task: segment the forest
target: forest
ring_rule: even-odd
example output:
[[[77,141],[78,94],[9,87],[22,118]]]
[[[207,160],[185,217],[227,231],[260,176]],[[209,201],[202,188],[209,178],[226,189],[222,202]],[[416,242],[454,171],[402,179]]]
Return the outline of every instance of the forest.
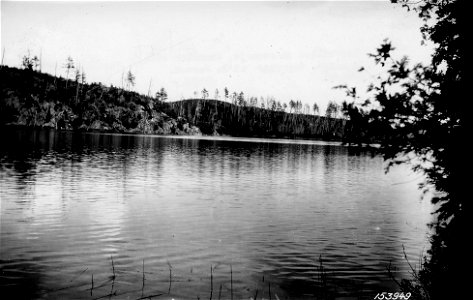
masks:
[[[289,106],[271,98],[259,100],[255,97],[245,98],[243,92],[230,95],[225,87],[225,100],[208,99],[208,93],[204,88],[201,98],[187,99],[176,101],[167,101],[167,95],[164,87],[153,96],[140,94],[130,90],[135,79],[131,71],[127,75],[125,87],[106,86],[100,83],[87,83],[83,72],[76,71],[75,77],[69,80],[69,73],[74,71],[72,58],[68,58],[66,65],[66,78],[54,76],[40,72],[37,67],[37,57],[32,57],[28,54],[23,59],[22,68],[0,66],[0,86],[1,90],[0,117],[2,125],[10,125],[65,130],[174,135],[216,135],[279,138],[297,138],[335,140],[342,140],[345,132],[350,126],[345,119],[338,118],[340,112],[335,103],[330,103],[324,116],[317,115],[318,107],[315,103],[313,107],[314,114],[310,114],[310,108],[299,101],[290,101]]]
[[[200,128],[204,134],[219,135],[262,137],[293,138],[315,138],[327,140],[340,140],[343,136],[344,130],[346,126],[346,120],[342,119],[299,113],[289,113],[279,110],[266,109],[254,106],[241,106],[230,103],[212,99],[190,99],[168,103],[175,114],[188,120],[193,124]]]
[[[412,63],[408,57],[399,57],[395,52],[395,45],[386,39],[370,56],[376,66],[382,68],[382,73],[371,82],[367,82],[366,95],[357,93],[355,88],[342,84],[338,87],[346,91],[347,100],[342,107],[326,112],[325,116],[316,115],[317,109],[313,113],[298,101],[291,100],[289,106],[270,99],[258,102],[239,93],[230,94],[226,89],[223,102],[217,96],[210,100],[207,89],[202,91],[202,96],[180,101],[168,101],[163,89],[154,96],[139,94],[123,87],[105,86],[100,83],[86,83],[84,72],[76,72],[74,79],[69,79],[69,67],[66,79],[42,73],[37,69],[37,57],[24,56],[22,69],[4,66],[0,66],[0,124],[70,130],[123,132],[154,134],[196,134],[329,139],[358,144],[377,141],[388,167],[399,164],[407,164],[426,178],[419,187],[433,194],[432,201],[436,209],[431,223],[430,248],[421,260],[418,268],[412,267],[412,278],[398,282],[400,291],[412,293],[412,299],[464,299],[469,291],[465,273],[470,250],[466,243],[472,213],[469,186],[469,148],[464,145],[471,127],[469,92],[470,72],[467,68],[470,58],[468,54],[470,20],[468,2],[464,0],[426,0],[422,1],[390,0],[416,13],[423,24],[420,29],[424,42],[434,45],[432,63],[425,65]],[[133,86],[134,76],[127,76],[128,85]],[[343,112],[344,119],[334,112]]]
[[[154,134],[200,134],[199,129],[191,125],[187,121],[172,114],[167,105],[153,98],[112,86],[108,87],[98,83],[86,84],[84,74],[77,74],[75,79],[71,80],[39,72],[28,67],[21,69],[2,66],[0,70],[1,93],[0,114],[2,125],[10,125],[51,128],[63,130],[96,131]]]

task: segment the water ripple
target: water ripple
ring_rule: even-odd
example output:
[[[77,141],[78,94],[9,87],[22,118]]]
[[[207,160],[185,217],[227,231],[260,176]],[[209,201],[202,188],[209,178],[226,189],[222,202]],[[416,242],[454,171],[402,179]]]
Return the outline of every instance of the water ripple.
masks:
[[[266,290],[265,276],[279,297],[302,298],[312,294],[320,274],[320,258],[331,282],[342,296],[361,284],[367,293],[391,286],[386,274],[386,266],[391,263],[398,268],[393,273],[400,278],[408,275],[408,266],[404,259],[403,246],[409,259],[415,264],[428,245],[427,225],[431,208],[428,200],[420,201],[415,180],[405,184],[392,184],[418,177],[402,167],[384,175],[382,158],[366,152],[352,153],[346,147],[319,142],[221,138],[178,138],[35,131],[19,135],[10,132],[11,143],[0,146],[1,223],[0,260],[2,286],[23,287],[27,281],[38,299],[89,298],[92,273],[97,286],[94,297],[110,293],[114,268],[116,275],[115,287],[129,297],[140,297],[145,264],[146,292],[152,293],[151,285],[167,292],[171,272],[171,297],[184,298],[208,295],[210,266],[214,268],[215,293],[221,284],[225,298],[230,294],[230,266],[233,271],[233,292],[237,298],[254,296],[255,289]]]

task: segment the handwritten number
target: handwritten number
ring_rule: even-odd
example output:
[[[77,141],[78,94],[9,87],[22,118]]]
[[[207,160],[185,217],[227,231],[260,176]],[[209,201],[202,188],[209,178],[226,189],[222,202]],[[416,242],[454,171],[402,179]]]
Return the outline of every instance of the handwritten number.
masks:
[[[409,292],[405,294],[403,293],[405,292],[399,292],[391,293],[387,292],[383,292],[381,293],[377,293],[376,296],[372,299],[377,300],[407,300],[411,297],[411,293]]]

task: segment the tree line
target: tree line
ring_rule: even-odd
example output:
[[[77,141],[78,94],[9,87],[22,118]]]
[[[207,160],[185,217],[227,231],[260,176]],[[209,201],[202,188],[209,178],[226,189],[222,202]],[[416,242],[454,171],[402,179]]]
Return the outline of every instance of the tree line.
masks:
[[[206,99],[198,98],[196,99],[186,99],[168,103],[175,114],[188,120],[193,124],[201,129],[203,133],[211,135],[249,136],[262,137],[295,138],[314,138],[330,140],[341,140],[344,134],[345,125],[347,120],[301,113],[296,111],[289,113],[282,110],[269,108],[250,105],[247,106],[219,100],[215,99]]]
[[[164,89],[159,90],[156,97],[147,96],[122,88],[111,86],[106,86],[101,83],[87,83],[85,72],[74,65],[74,61],[69,57],[64,65],[65,73],[65,78],[38,72],[39,61],[36,56],[26,55],[22,60],[22,69],[5,66],[0,66],[0,84],[1,92],[0,113],[1,123],[34,127],[44,127],[71,130],[88,130],[166,134],[197,134],[201,132],[182,118],[177,118],[163,100],[167,97]],[[133,84],[134,76],[127,76],[129,86]]]
[[[302,101],[292,99],[287,103],[276,100],[274,97],[257,97],[253,96],[247,97],[243,91],[237,92],[230,92],[227,87],[224,88],[223,96],[221,96],[219,89],[215,89],[213,99],[209,95],[209,91],[204,87],[200,92],[194,91],[194,99],[208,99],[212,99],[226,101],[238,106],[249,107],[257,107],[270,110],[300,114],[310,114],[319,115],[320,111],[319,106],[315,101],[312,105],[302,103]],[[63,67],[65,69],[66,81],[69,80],[69,74],[75,73],[76,82],[80,78],[85,82],[85,75],[84,71],[77,67],[72,57],[68,56]],[[32,56],[29,50],[26,55],[23,56],[21,65],[25,69],[39,71],[40,60],[37,55]],[[342,106],[333,101],[329,101],[326,108],[325,113],[325,117],[339,118],[343,117]],[[121,87],[128,90],[132,89],[136,83],[136,77],[129,69],[126,74],[122,73],[122,82]],[[155,97],[161,101],[165,101],[168,99],[166,90],[163,86],[159,91],[156,92]]]
[[[225,87],[221,97],[218,89],[215,90],[214,99],[210,98],[207,89],[202,89],[200,97],[188,100],[168,101],[167,90],[163,86],[152,97],[150,88],[146,96],[131,91],[136,83],[136,77],[130,70],[122,75],[122,87],[107,87],[99,83],[87,83],[85,71],[69,55],[63,65],[65,78],[48,75],[40,72],[41,59],[29,52],[21,60],[22,70],[2,66],[2,92],[5,96],[1,107],[4,123],[32,126],[39,126],[60,129],[113,131],[120,132],[135,132],[165,134],[185,133],[224,134],[242,136],[295,137],[334,139],[342,139],[346,121],[336,119],[341,116],[341,107],[331,100],[328,105],[325,116],[318,116],[319,108],[316,102],[312,107],[297,100],[290,100],[288,104],[277,100],[273,97],[246,97],[243,92],[231,92]],[[12,81],[13,76],[20,76],[26,84],[20,87]]]
[[[223,96],[221,96],[219,88],[215,89],[213,98],[209,95],[209,91],[204,87],[200,92],[194,91],[194,99],[200,99],[204,100],[209,99],[220,100],[226,102],[232,103],[233,105],[245,107],[252,107],[270,110],[276,112],[286,112],[300,114],[308,114],[319,115],[320,111],[319,106],[315,101],[312,106],[306,103],[304,104],[299,100],[294,100],[292,99],[287,103],[277,100],[273,97],[259,97],[251,96],[247,97],[243,91],[237,92],[230,92],[226,86],[223,90]],[[325,112],[325,116],[335,118],[344,116],[341,113],[341,106],[334,101],[329,101]]]

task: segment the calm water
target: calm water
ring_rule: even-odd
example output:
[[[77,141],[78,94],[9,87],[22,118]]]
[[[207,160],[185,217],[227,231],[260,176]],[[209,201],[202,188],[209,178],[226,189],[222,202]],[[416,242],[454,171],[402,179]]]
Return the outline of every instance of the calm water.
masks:
[[[417,184],[421,179],[406,168],[396,168],[386,175],[382,158],[367,152],[353,152],[345,147],[317,142],[281,142],[258,139],[207,139],[95,134],[73,134],[69,132],[11,130],[3,133],[0,151],[1,242],[0,257],[2,293],[15,293],[19,298],[70,299],[94,299],[99,298],[132,299],[165,293],[156,299],[209,298],[238,299],[254,297],[257,292],[259,298],[285,299],[313,298],[324,291],[334,292],[337,297],[362,295],[368,300],[381,291],[399,291],[387,274],[386,267],[390,262],[397,268],[393,274],[398,278],[406,276],[408,267],[403,257],[403,244],[412,263],[417,263],[420,254],[428,248],[427,223],[431,220],[429,199],[420,200]],[[325,272],[320,271],[320,255]],[[321,274],[327,276],[326,284],[321,279]]]

